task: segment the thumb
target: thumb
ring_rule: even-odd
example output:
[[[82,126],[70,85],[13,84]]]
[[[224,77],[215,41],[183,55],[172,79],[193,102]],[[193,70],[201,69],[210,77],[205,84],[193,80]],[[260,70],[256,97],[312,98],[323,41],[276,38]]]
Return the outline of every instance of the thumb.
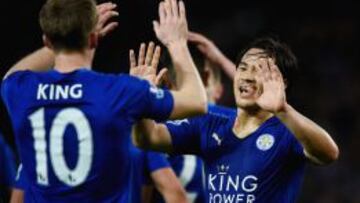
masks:
[[[158,86],[160,85],[164,78],[164,77],[168,71],[168,69],[166,68],[162,68],[164,69],[161,69],[159,73],[156,77],[155,81],[155,85]]]

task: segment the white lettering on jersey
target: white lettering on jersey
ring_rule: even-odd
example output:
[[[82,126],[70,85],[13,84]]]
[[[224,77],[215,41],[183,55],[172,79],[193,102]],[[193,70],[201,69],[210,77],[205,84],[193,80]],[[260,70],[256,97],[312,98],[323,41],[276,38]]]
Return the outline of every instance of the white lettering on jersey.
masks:
[[[37,100],[53,100],[70,99],[68,98],[74,99],[78,99],[82,98],[83,95],[82,84],[66,85],[45,84],[40,83],[38,86],[37,93]]]
[[[258,187],[258,183],[259,181],[257,177],[253,175],[249,175],[243,176],[236,174],[230,174],[230,166],[222,164],[222,165],[217,166],[218,173],[214,174],[208,174],[208,182],[209,202],[214,203],[222,202],[223,203],[227,202],[231,203],[232,202],[237,203],[243,202],[250,203],[254,202],[256,198],[254,193]]]
[[[154,86],[151,86],[150,88],[150,92],[155,95],[157,99],[163,99],[164,97],[164,90],[158,88]]]

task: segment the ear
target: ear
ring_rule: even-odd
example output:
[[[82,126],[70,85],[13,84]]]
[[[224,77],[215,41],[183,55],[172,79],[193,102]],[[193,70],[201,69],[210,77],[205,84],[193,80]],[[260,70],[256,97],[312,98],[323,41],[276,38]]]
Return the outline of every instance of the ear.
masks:
[[[48,37],[44,34],[43,33],[42,38],[43,42],[46,47],[52,50],[53,50],[53,46],[51,42]]]
[[[288,85],[288,80],[284,78],[283,80],[284,82],[285,89],[287,89]]]
[[[94,49],[97,48],[98,44],[98,40],[99,38],[97,33],[96,32],[92,32],[91,34],[90,32],[89,41],[89,47],[90,49]]]

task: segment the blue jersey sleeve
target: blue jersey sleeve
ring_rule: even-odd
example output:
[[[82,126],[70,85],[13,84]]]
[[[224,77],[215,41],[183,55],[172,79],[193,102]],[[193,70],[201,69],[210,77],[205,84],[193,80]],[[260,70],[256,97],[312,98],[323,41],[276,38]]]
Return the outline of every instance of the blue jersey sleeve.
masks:
[[[173,151],[174,154],[200,154],[201,152],[201,130],[199,119],[199,117],[196,118],[188,119],[172,121],[167,121],[166,125],[171,136]]]
[[[150,151],[148,151],[146,152],[147,168],[150,173],[157,171],[155,170],[158,170],[163,168],[167,168],[171,166],[170,165],[166,158],[164,154]]]
[[[19,189],[25,191],[28,183],[27,180],[22,164],[21,163],[18,167],[17,173],[15,179],[13,187],[17,189]]]
[[[173,97],[170,91],[164,90],[151,85],[149,82],[133,77],[125,75],[121,75],[118,79],[119,88],[113,88],[110,96],[118,95],[114,98],[113,108],[121,111],[125,111],[132,116],[138,119],[143,118],[149,118],[154,119],[158,121],[163,121],[168,119],[173,109],[174,102]],[[120,88],[123,91],[119,91]]]
[[[284,137],[285,135],[285,139],[284,146],[286,149],[289,155],[289,159],[290,159],[293,161],[304,161],[305,159],[304,149],[297,139],[296,139],[295,135],[292,134],[289,129],[287,129],[284,125],[285,130]]]

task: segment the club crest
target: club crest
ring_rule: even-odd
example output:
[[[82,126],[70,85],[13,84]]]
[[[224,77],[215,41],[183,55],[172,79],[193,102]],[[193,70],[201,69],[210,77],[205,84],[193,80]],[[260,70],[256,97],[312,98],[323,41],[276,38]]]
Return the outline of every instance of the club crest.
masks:
[[[256,142],[256,145],[259,150],[266,151],[270,149],[274,144],[275,143],[275,139],[273,135],[269,134],[264,134],[260,136],[259,136]]]

